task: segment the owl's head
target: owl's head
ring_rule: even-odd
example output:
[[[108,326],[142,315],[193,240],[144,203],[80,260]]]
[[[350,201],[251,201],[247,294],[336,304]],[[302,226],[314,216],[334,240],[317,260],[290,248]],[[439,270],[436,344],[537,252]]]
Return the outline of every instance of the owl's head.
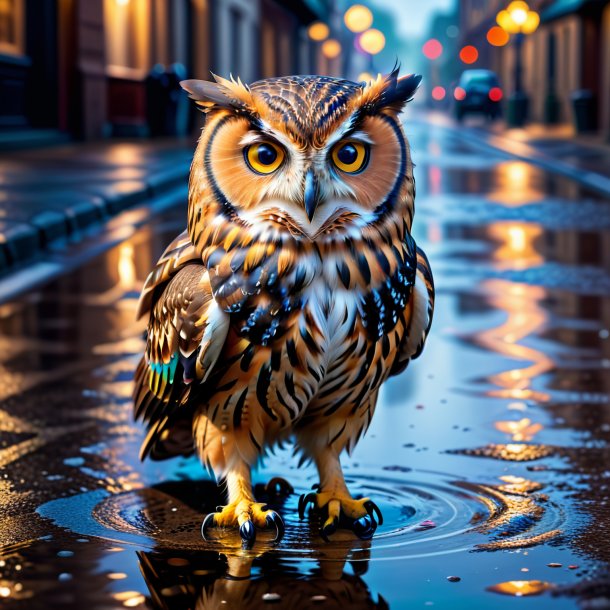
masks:
[[[396,69],[392,73],[365,84],[323,76],[296,76],[260,80],[248,86],[239,81],[216,78],[216,82],[188,80],[181,83],[207,116],[191,169],[189,216],[189,227],[204,224],[211,229],[224,220],[248,230],[254,239],[318,241],[360,235],[365,226],[377,223],[387,214],[398,213],[405,217],[405,207],[413,208],[412,169],[407,141],[399,120],[400,112],[416,91],[421,79],[419,75],[399,76]]]

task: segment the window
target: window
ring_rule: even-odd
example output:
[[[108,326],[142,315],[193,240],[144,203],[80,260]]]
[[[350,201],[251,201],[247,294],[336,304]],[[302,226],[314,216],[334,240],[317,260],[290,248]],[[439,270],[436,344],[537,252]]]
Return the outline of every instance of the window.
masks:
[[[20,55],[24,53],[23,40],[23,26],[24,0],[0,0],[0,53],[4,53]]]
[[[112,75],[138,78],[150,68],[149,38],[150,24],[149,2],[145,0],[104,0],[104,13],[107,61],[109,71]]]

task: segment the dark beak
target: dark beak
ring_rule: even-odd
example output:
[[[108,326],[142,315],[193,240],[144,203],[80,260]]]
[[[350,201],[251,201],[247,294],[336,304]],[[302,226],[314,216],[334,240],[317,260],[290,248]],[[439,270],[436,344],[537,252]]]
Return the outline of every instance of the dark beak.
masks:
[[[306,213],[310,222],[312,221],[318,204],[320,195],[318,182],[313,169],[309,168],[305,175],[304,196],[304,202]]]

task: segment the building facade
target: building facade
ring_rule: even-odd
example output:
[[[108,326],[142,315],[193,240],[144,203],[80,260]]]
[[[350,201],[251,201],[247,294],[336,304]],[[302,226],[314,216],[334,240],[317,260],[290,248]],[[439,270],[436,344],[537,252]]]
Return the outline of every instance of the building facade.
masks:
[[[540,24],[535,33],[525,36],[523,44],[523,86],[530,99],[529,119],[542,123],[568,123],[574,120],[572,97],[578,91],[590,92],[593,102],[590,107],[591,125],[605,136],[610,136],[610,0],[530,0],[529,5],[540,14]],[[492,47],[486,40],[486,33],[495,22],[496,14],[509,4],[509,0],[460,0],[461,44],[473,44],[479,51],[479,59],[473,67],[484,67],[492,69],[498,73],[506,93],[510,95],[514,89],[515,48],[511,41],[505,47]]]
[[[324,0],[0,0],[0,146],[57,137],[93,139],[115,135],[140,136],[150,134],[151,74],[176,81],[186,77],[210,79],[210,71],[223,76],[232,74],[247,82],[265,76],[299,73],[325,73],[329,67],[318,46],[307,38],[307,26],[313,21],[326,19],[331,8]]]

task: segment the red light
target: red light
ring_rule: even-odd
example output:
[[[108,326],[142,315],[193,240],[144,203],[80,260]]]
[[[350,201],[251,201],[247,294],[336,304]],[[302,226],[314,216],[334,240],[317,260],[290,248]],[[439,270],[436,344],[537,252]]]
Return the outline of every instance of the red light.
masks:
[[[433,60],[438,58],[442,54],[443,48],[441,43],[436,39],[429,39],[422,47],[422,51],[426,58]]]
[[[435,86],[432,90],[431,94],[433,99],[439,101],[444,99],[446,94],[445,88],[441,86]]]
[[[494,102],[499,102],[503,97],[503,93],[501,88],[497,87],[492,87],[494,88],[491,88],[488,95],[489,95],[489,99]]]
[[[478,57],[478,51],[473,45],[468,45],[463,47],[460,51],[459,56],[462,62],[467,64],[471,64],[477,61]]]
[[[465,99],[466,95],[466,93],[464,89],[459,86],[455,88],[454,92],[454,96],[457,101],[461,101]]]

